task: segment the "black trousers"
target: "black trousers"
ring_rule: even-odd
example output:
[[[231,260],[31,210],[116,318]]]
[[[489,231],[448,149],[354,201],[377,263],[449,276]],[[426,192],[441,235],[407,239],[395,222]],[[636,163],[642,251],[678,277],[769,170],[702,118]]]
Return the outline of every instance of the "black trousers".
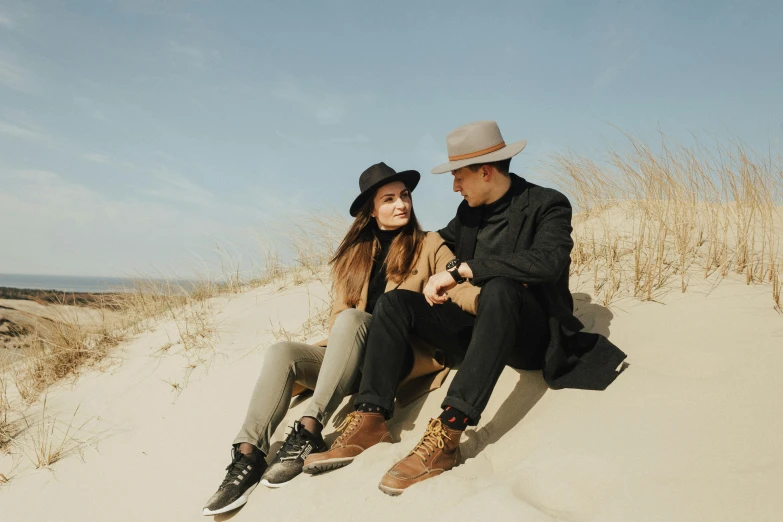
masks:
[[[450,386],[442,407],[450,406],[469,416],[471,426],[477,424],[501,373],[506,364],[522,369],[541,369],[550,335],[547,316],[542,306],[529,289],[507,278],[494,278],[482,287],[476,316],[466,313],[452,302],[430,306],[421,293],[404,290],[396,290],[385,293],[375,305],[366,347],[362,378],[355,404],[369,403],[393,412],[395,391],[402,373],[408,347],[408,335],[414,333],[444,352],[463,359],[459,369]]]

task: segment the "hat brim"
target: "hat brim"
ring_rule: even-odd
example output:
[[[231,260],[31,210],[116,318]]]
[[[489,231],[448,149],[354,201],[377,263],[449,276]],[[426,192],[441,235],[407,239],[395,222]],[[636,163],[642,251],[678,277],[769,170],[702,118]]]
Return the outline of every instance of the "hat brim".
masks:
[[[362,205],[366,202],[367,198],[372,197],[377,189],[384,185],[397,181],[402,181],[408,190],[412,192],[418,184],[421,176],[419,172],[414,170],[407,170],[388,177],[376,183],[367,189],[358,196],[351,205],[349,213],[352,217],[356,217]]]
[[[431,173],[436,174],[440,174],[454,171],[460,168],[476,164],[490,163],[511,158],[523,150],[527,144],[526,140],[522,140],[508,145],[498,150],[491,153],[462,160],[452,161],[438,166],[432,169]]]

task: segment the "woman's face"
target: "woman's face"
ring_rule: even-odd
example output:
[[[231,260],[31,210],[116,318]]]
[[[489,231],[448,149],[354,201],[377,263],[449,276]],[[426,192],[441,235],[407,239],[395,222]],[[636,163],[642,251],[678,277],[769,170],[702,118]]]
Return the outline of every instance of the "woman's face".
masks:
[[[379,188],[376,192],[374,199],[374,204],[371,216],[375,218],[379,228],[382,230],[395,230],[408,224],[412,209],[412,202],[409,190],[406,187],[401,181],[394,181]]]

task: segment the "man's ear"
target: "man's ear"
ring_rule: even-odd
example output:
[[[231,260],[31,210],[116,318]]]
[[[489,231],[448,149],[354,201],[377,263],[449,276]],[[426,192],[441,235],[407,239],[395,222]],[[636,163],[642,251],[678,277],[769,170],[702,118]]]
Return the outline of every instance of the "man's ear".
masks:
[[[488,164],[487,166],[486,164],[481,166],[481,175],[483,179],[483,180],[488,182],[491,181],[493,172],[492,173],[492,169]]]

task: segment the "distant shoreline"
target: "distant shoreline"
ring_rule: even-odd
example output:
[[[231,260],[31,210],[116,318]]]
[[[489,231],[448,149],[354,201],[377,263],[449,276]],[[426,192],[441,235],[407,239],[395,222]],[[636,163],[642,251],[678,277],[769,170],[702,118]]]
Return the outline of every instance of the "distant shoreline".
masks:
[[[184,279],[168,280],[164,278],[148,278],[136,276],[122,277],[94,276],[70,276],[23,274],[8,274],[0,273],[0,287],[8,293],[18,292],[28,294],[86,294],[90,295],[126,293],[134,291],[140,283],[145,284],[149,282],[172,283],[186,286],[194,281]]]
[[[144,278],[136,277],[81,276],[31,274],[14,274],[0,273],[0,288],[6,288],[24,290],[32,290],[50,292],[100,293],[111,292],[118,292],[133,286],[133,282]]]
[[[40,289],[32,289],[5,287],[0,287],[0,299],[17,300],[25,300],[52,303],[55,304],[80,305],[90,305],[95,303],[102,297],[114,294],[118,292],[74,292],[51,289],[44,290]]]

